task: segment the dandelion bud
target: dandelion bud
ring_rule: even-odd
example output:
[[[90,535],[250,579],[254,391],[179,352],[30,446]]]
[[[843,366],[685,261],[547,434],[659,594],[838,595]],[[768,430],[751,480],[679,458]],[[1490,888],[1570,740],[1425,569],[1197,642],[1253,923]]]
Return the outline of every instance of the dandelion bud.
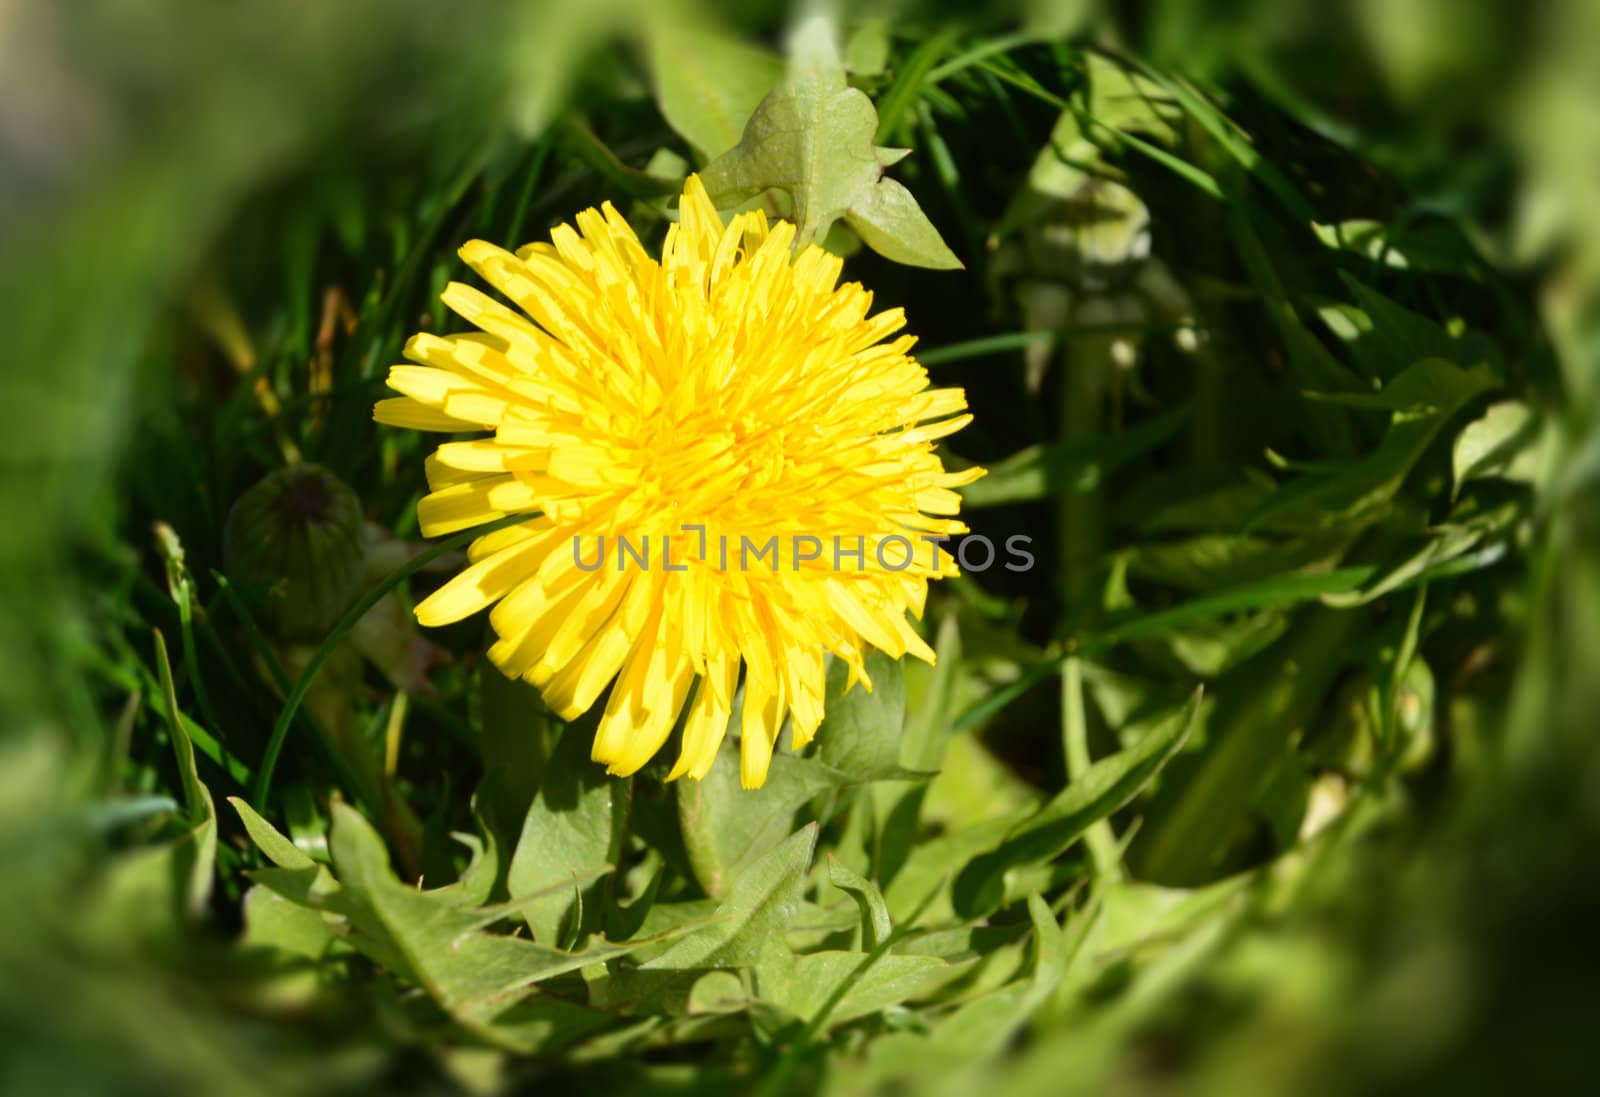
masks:
[[[350,486],[317,465],[301,464],[274,471],[243,494],[233,505],[224,527],[224,560],[227,573],[237,582],[272,584],[268,624],[282,639],[314,639],[325,633],[360,595],[366,565],[361,502]]]

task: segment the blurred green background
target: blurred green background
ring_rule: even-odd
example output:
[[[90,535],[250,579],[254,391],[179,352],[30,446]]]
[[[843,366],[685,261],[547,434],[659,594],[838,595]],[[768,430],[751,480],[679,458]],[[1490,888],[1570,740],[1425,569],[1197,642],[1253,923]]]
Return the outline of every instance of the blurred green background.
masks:
[[[1038,538],[1038,572],[968,577],[929,616],[959,621],[964,677],[928,711],[953,737],[926,840],[1058,792],[1083,763],[1060,730],[1088,693],[1093,754],[1133,743],[1140,716],[1208,682],[1202,729],[1139,804],[1114,819],[1140,898],[1094,973],[1039,1006],[990,1053],[910,1072],[872,1058],[872,1042],[937,1025],[953,1005],[896,1009],[801,1058],[746,1033],[661,1049],[515,1057],[417,1028],[407,999],[364,968],[277,964],[236,946],[244,872],[260,864],[225,808],[215,866],[184,842],[184,767],[174,765],[154,626],[171,652],[180,707],[222,742],[200,773],[217,796],[241,794],[281,702],[220,583],[224,518],[242,491],[285,461],[314,460],[351,484],[384,537],[412,538],[422,450],[369,425],[370,404],[408,332],[445,323],[436,298],[465,238],[521,243],[604,198],[656,233],[683,172],[734,143],[725,123],[781,72],[784,5],[305,3],[0,3],[0,409],[0,1089],[8,1093],[494,1091],[541,1083],[668,1089],[995,1087],[996,1092],[1482,1092],[1579,1086],[1596,1009],[1600,753],[1600,561],[1594,553],[1600,430],[1600,4],[1413,1],[1099,4],[1038,0],[1007,10],[906,2],[838,11],[852,81],[878,104],[880,143],[915,150],[895,169],[967,266],[953,275],[897,267],[836,233],[851,276],[906,310],[930,368],[967,388],[978,420],[953,448],[995,470],[967,499],[976,530]],[[334,747],[291,741],[279,825],[321,818],[330,788],[375,796],[402,864],[451,867],[434,839],[473,823],[467,797],[492,779],[471,624],[345,665],[309,703]],[[1315,399],[1350,369],[1390,380],[1388,354],[1486,365],[1494,392],[1429,388],[1400,405]],[[397,798],[340,747],[394,711],[388,688],[416,692]],[[1407,420],[1450,429],[1390,466]],[[189,620],[228,614],[215,650],[190,651]],[[1252,597],[1191,625],[1195,600],[1243,589]],[[1074,904],[1069,875],[1044,873],[1046,898]],[[1483,421],[1489,452],[1461,451],[1464,427]],[[1028,924],[1014,905],[968,928]],[[415,677],[437,661],[434,698]],[[1088,834],[1097,862],[1113,836]],[[908,669],[908,697],[932,688]]]

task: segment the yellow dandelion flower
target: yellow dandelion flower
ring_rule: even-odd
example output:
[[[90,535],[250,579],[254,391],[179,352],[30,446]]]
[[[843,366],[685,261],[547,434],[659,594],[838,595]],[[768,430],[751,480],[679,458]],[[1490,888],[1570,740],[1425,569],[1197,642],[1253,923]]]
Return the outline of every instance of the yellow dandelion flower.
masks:
[[[718,755],[742,672],[741,775],[746,788],[761,785],[786,718],[795,748],[810,742],[824,715],[825,653],[832,652],[870,690],[862,660],[870,647],[932,661],[934,655],[906,618],[921,615],[928,579],[955,574],[954,563],[931,539],[965,532],[955,490],[983,471],[946,472],[934,446],[969,421],[961,389],[929,389],[927,373],[910,355],[899,308],[869,315],[873,295],[856,283],[838,285],[841,261],[816,245],[793,251],[794,226],[754,211],[723,221],[697,178],[691,176],[657,262],[609,203],[513,254],[479,240],[464,245],[460,256],[521,312],[461,283],[448,285],[443,301],[479,330],[452,336],[414,335],[387,383],[403,395],[376,404],[379,423],[445,433],[492,431],[486,438],[442,443],[426,462],[430,492],[418,506],[423,534],[438,536],[525,512],[529,520],[487,533],[470,546],[470,565],[416,607],[423,625],[445,625],[487,608],[498,638],[487,654],[504,673],[533,683],[553,710],[569,721],[592,707],[611,684],[591,755],[615,775],[633,774],[664,746],[685,709],[679,757],[670,776],[704,776]]]

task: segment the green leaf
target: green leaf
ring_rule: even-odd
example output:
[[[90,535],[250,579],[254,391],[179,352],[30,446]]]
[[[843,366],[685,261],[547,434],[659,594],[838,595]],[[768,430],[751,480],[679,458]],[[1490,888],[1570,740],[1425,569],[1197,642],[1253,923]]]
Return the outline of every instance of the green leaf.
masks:
[[[1254,582],[1273,582],[1275,577],[1291,579],[1321,574],[1334,567],[1361,533],[1361,527],[1303,532],[1291,537],[1269,535],[1272,522],[1265,521],[1255,534],[1209,533],[1169,540],[1153,540],[1126,550],[1127,575],[1192,592],[1224,591]]]
[[[213,885],[217,843],[217,823],[214,804],[210,791],[199,779],[194,748],[178,706],[168,653],[161,633],[158,628],[153,633],[169,731],[191,828],[172,848],[178,878],[182,880],[182,908],[190,918],[199,918],[208,903]]]
[[[1413,227],[1393,226],[1372,219],[1353,219],[1331,224],[1313,223],[1312,227],[1318,239],[1329,248],[1347,252],[1397,270],[1411,269],[1457,273],[1470,269],[1476,259],[1470,247],[1455,226],[1441,223]]]
[[[1037,787],[1017,776],[1008,764],[991,753],[976,736],[960,735],[951,739],[940,776],[926,786],[924,813],[949,831],[990,820],[997,816],[1029,811],[1037,807],[1045,798]]]
[[[1077,780],[1028,819],[1013,827],[996,849],[973,860],[958,877],[952,890],[956,911],[971,918],[992,911],[1004,901],[1006,872],[1016,867],[1053,859],[1079,838],[1088,827],[1124,806],[1146,786],[1184,743],[1198,714],[1202,693],[1198,689],[1186,705],[1128,749],[1097,761]]]
[[[517,903],[537,942],[555,945],[578,928],[570,924],[580,907],[580,883],[592,880],[596,870],[615,863],[627,809],[627,783],[609,777],[588,759],[591,719],[568,727],[558,739],[538,793],[525,818],[505,884],[513,901]],[[565,881],[568,888],[556,890]]]
[[[384,964],[399,963],[398,973],[412,978],[426,988],[439,1005],[464,1024],[478,1029],[531,992],[535,983],[634,950],[644,942],[617,945],[597,941],[582,952],[563,951],[520,938],[483,932],[485,913],[459,907],[451,895],[423,891],[397,880],[389,866],[388,852],[379,836],[358,812],[344,804],[336,804],[330,845],[341,888],[328,899],[327,906],[346,916],[355,930],[350,942]]]
[[[586,121],[575,115],[570,115],[558,126],[563,149],[629,197],[649,206],[660,206],[663,200],[680,193],[682,184],[682,160],[674,155],[652,158],[642,170],[627,163],[596,134]]]
[[[922,685],[915,703],[908,712],[898,749],[901,766],[916,772],[939,772],[949,749],[961,661],[961,634],[956,613],[946,613],[939,622],[933,644],[937,661],[930,669],[917,662],[906,669],[921,676],[911,686]],[[888,782],[868,790],[857,810],[869,811],[876,836],[875,848],[869,848],[867,862],[881,881],[892,880],[914,848],[924,802],[930,791],[929,781]]]
[[[499,868],[498,847],[491,831],[486,840],[475,834],[452,832],[450,837],[468,848],[470,855],[469,863],[455,882],[435,890],[433,894],[460,907],[475,908],[487,903],[493,891]]]
[[[714,992],[719,998],[732,992],[725,980],[704,988],[700,984],[707,970],[762,967],[771,979],[794,962],[786,937],[801,907],[806,875],[817,838],[817,826],[806,827],[743,868],[734,878],[725,898],[706,919],[701,904],[685,904],[683,914],[695,921],[682,921],[671,911],[672,904],[656,906],[645,926],[671,924],[678,940],[635,968],[591,969],[585,973],[592,1002],[611,1011],[643,1011],[680,1015],[695,1011]]]
[[[899,763],[912,771],[934,771],[941,766],[952,732],[951,712],[958,686],[958,675],[962,662],[962,642],[959,618],[952,611],[940,618],[933,644],[936,660],[932,668],[923,668],[926,683],[908,712],[900,745]]]
[[[948,974],[949,963],[935,956],[886,954],[878,955],[841,951],[825,951],[796,957],[782,965],[767,964],[757,968],[755,974],[762,1001],[804,1021],[814,1019],[826,1007],[823,1028],[839,1025],[933,991]]]
[[[479,746],[484,774],[476,793],[476,808],[492,829],[502,849],[514,849],[540,785],[556,742],[565,728],[543,703],[536,689],[520,679],[509,679],[487,661],[478,670],[477,688],[480,716],[481,736]]]
[[[860,684],[846,692],[849,669],[843,659],[830,659],[827,670],[825,715],[816,736],[818,758],[825,764],[845,774],[864,776],[893,769],[899,764],[901,738],[905,715],[905,693],[901,661],[874,649],[865,658],[866,671],[873,685],[870,691]]]
[[[738,744],[730,735],[705,779],[679,781],[676,791],[681,834],[695,876],[708,896],[720,898],[740,866],[774,846],[793,830],[795,812],[819,794],[871,781],[898,781],[928,776],[896,765],[904,709],[903,672],[899,662],[875,652],[867,657],[875,688],[870,693],[859,685],[847,694],[841,692],[846,678],[844,665],[836,660],[829,666],[826,715],[818,735],[818,759],[776,752],[762,788],[752,790],[741,787]],[[743,691],[739,692],[729,721],[730,731],[739,727]],[[827,764],[831,756],[840,766]]]
[[[885,900],[875,884],[830,857],[828,865],[830,882],[836,887],[850,894],[855,900],[861,912],[862,928],[862,947],[867,950],[874,949],[887,940],[892,929],[892,924]]]
[[[558,997],[534,994],[524,998],[489,1021],[475,1025],[474,1029],[494,1046],[523,1055],[547,1055],[556,1053],[616,1023],[616,1017],[597,1009]]]
[[[1476,377],[1486,377],[1487,367],[1474,371],[1466,371],[1441,358],[1424,358],[1403,370],[1376,393],[1333,393],[1305,392],[1307,398],[1360,410],[1383,411],[1407,418],[1432,416],[1459,407],[1462,401],[1475,394],[1466,390],[1477,383]]]
[[[1134,881],[1121,881],[1105,891],[1101,930],[1096,939],[1096,952],[1102,955],[1123,954],[1148,944],[1157,944],[1169,935],[1182,932],[1214,914],[1256,883],[1255,874],[1243,873],[1198,889],[1180,889]]]
[[[723,898],[742,865],[778,844],[790,831],[796,810],[821,792],[848,784],[848,778],[815,761],[788,754],[775,754],[762,788],[748,791],[741,787],[737,743],[725,743],[714,765],[702,781],[681,781],[677,789],[680,821],[687,851],[696,878],[709,897]]]
[[[307,869],[315,867],[315,862],[239,797],[228,797],[228,802],[233,806],[240,817],[250,838],[273,863],[284,869]]]
[[[605,926],[606,936],[616,940],[628,940],[640,934],[656,902],[662,885],[669,877],[677,875],[665,860],[659,863],[642,890],[625,906],[616,903]]]
[[[818,831],[814,824],[799,831],[741,870],[732,882],[711,923],[688,934],[661,955],[641,966],[644,970],[676,970],[753,965],[777,951],[787,951],[783,939],[802,894]]]
[[[875,184],[864,185],[844,214],[847,223],[867,246],[890,260],[906,265],[936,269],[960,269],[964,266],[949,248],[908,189],[896,180],[880,177]]]
[[[1363,389],[1362,379],[1323,345],[1304,323],[1277,270],[1274,258],[1264,245],[1246,208],[1236,208],[1228,220],[1239,255],[1287,350],[1291,375],[1303,388],[1355,393]],[[1346,416],[1332,408],[1312,406],[1305,409],[1311,433],[1325,451],[1334,455],[1348,453],[1353,447],[1351,426]]]
[[[893,919],[904,928],[913,916],[922,912],[917,924],[929,924],[954,915],[947,896],[953,878],[976,856],[994,848],[1030,811],[1019,811],[956,829],[915,846],[902,867],[885,890],[886,903]]]
[[[318,864],[239,797],[228,797],[252,841],[279,868],[249,873],[256,885],[245,894],[243,945],[270,949],[319,960],[338,938],[329,919],[339,920],[326,900],[340,889],[325,866]]]
[[[855,895],[861,910],[865,951],[823,951],[797,956],[776,952],[754,968],[753,977],[762,1003],[806,1022],[806,1032],[796,1049],[812,1036],[828,1028],[882,1010],[911,998],[931,993],[949,978],[948,962],[941,957],[918,954],[908,949],[895,954],[890,951],[892,927],[884,899],[870,882],[830,859],[829,872],[833,884]]]
[[[692,985],[686,1004],[686,1012],[690,1014],[709,1014],[739,1012],[749,1007],[750,995],[743,979],[735,972],[723,970],[714,970],[701,975]]]
[[[1230,847],[1229,839],[1253,809],[1262,786],[1296,732],[1320,706],[1332,682],[1351,657],[1364,649],[1363,615],[1319,607],[1296,614],[1284,638],[1232,674],[1238,685],[1220,689],[1214,706],[1206,713],[1207,743],[1180,780],[1168,782],[1151,802],[1132,850],[1131,864],[1141,879],[1184,885],[1216,878]]]
[[[173,839],[124,851],[111,858],[96,883],[96,898],[77,925],[87,940],[132,941],[146,947],[171,940],[183,943],[182,931],[205,916],[215,878],[217,823],[211,793],[198,777],[192,740],[180,710],[162,633],[153,631],[168,730],[188,808],[186,829]],[[21,764],[12,775],[15,788],[0,789],[9,795],[0,798],[0,823],[20,822],[38,789],[27,786],[38,774],[29,755],[16,751],[3,760]],[[49,858],[59,849],[75,848],[55,844],[66,829],[57,819],[50,842],[39,842],[37,854]],[[52,802],[40,817],[28,818],[27,827],[48,826],[56,807]],[[0,853],[12,837],[12,830],[0,826]],[[20,831],[24,843],[29,837],[27,831]]]
[[[263,948],[316,960],[322,958],[328,949],[337,939],[323,914],[317,910],[287,898],[279,892],[260,883],[246,892],[243,902],[244,929],[240,939],[241,945],[247,948]]]
[[[209,795],[199,780],[193,745],[183,722],[179,717],[179,711],[168,653],[163,636],[158,628],[152,631],[156,654],[159,678],[164,698],[169,736],[190,821],[197,823],[214,814]]]
[[[774,53],[751,44],[702,18],[680,18],[677,13],[654,17],[648,32],[649,61],[658,103],[667,122],[707,160],[733,147],[756,108],[783,75],[783,63]]]
[[[1485,361],[1494,362],[1499,357],[1493,345],[1483,338],[1471,335],[1453,336],[1437,323],[1398,304],[1345,272],[1340,272],[1340,277],[1360,308],[1355,318],[1365,317],[1367,325],[1351,346],[1352,355],[1368,363],[1371,370],[1379,377],[1392,377],[1422,359],[1438,357],[1463,368]]]
[[[1160,640],[1189,673],[1202,680],[1217,678],[1233,667],[1263,650],[1278,639],[1287,627],[1287,617],[1280,613],[1266,612],[1244,616],[1236,620],[1199,622],[1182,629],[1176,629]]]
[[[1467,425],[1456,438],[1452,452],[1453,487],[1452,496],[1458,496],[1463,485],[1471,480],[1492,477],[1531,482],[1536,474],[1541,456],[1537,442],[1539,424],[1532,410],[1522,401],[1504,401],[1492,405],[1477,419]]]
[[[742,979],[734,972],[693,969],[652,970],[642,967],[597,965],[583,971],[591,1005],[615,1015],[661,1015],[681,1017],[697,1013],[731,1012],[738,1008],[747,1008],[750,1000]],[[723,1001],[731,989],[725,981],[715,980],[702,989],[701,984],[709,975],[731,975],[739,985],[742,999],[737,1005]]]
[[[736,146],[706,167],[700,177],[714,203],[727,209],[773,188],[786,192],[793,202],[797,248],[821,241],[834,221],[844,219],[872,248],[900,263],[950,270],[962,266],[907,191],[899,184],[883,179],[884,169],[905,154],[900,150],[882,149],[874,144],[878,118],[869,97],[848,85],[830,21],[818,15],[801,24],[792,43],[789,66],[784,81],[760,102]]]
[[[844,52],[844,62],[849,71],[857,77],[878,75],[883,73],[888,63],[891,45],[889,20],[883,16],[874,15],[863,18],[848,38]]]
[[[1465,370],[1441,359],[1424,359],[1409,367],[1387,385],[1384,392],[1394,389],[1394,395],[1380,398],[1392,410],[1391,424],[1377,449],[1342,464],[1335,471],[1305,476],[1277,490],[1246,522],[1248,528],[1270,519],[1310,530],[1328,529],[1377,520],[1444,425],[1476,397],[1495,388],[1498,382],[1487,364]]]
[[[970,1072],[1004,1053],[1020,1030],[1048,1002],[1083,949],[1083,944],[1098,924],[1101,907],[1097,902],[1074,915],[1067,931],[1058,924],[1040,895],[1032,894],[1027,903],[1034,941],[1034,967],[1028,976],[968,1002],[940,1020],[928,1034],[898,1033],[881,1038],[873,1045],[862,1071],[861,1090],[875,1092],[901,1088],[883,1084],[893,1078],[927,1078],[931,1072]]]
[[[1322,603],[1335,607],[1350,607],[1369,603],[1396,590],[1442,574],[1458,574],[1495,563],[1504,555],[1505,541],[1523,511],[1517,504],[1509,503],[1466,517],[1457,522],[1445,522],[1431,527],[1420,541],[1409,541],[1377,570],[1372,579],[1357,590],[1323,595]]]

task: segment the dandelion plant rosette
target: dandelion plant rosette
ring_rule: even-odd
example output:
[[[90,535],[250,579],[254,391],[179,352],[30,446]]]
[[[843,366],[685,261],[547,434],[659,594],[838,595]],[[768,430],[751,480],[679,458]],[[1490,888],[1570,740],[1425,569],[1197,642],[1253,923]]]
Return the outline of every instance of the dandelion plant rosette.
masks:
[[[416,607],[421,623],[438,627],[487,609],[497,639],[487,653],[501,672],[531,682],[564,720],[588,711],[611,685],[591,754],[615,775],[633,774],[664,746],[685,709],[681,751],[669,777],[705,775],[720,750],[742,674],[741,780],[759,787],[786,719],[796,748],[810,742],[823,719],[827,653],[847,662],[851,682],[871,687],[863,662],[868,649],[934,660],[909,619],[922,613],[928,581],[957,572],[937,539],[965,532],[956,488],[982,476],[981,468],[946,471],[935,444],[970,421],[962,389],[930,387],[898,308],[872,313],[872,294],[857,283],[839,284],[841,260],[814,244],[795,249],[795,226],[753,210],[724,222],[698,179],[691,175],[657,261],[609,203],[513,254],[480,240],[466,244],[460,256],[516,308],[455,282],[442,299],[477,330],[451,336],[414,335],[387,383],[403,395],[376,404],[379,423],[443,433],[493,432],[473,440],[444,442],[426,461],[430,491],[418,508],[424,535],[443,535],[526,513],[527,520],[483,534],[469,548],[470,565]],[[612,551],[622,543],[655,547],[653,559]]]

